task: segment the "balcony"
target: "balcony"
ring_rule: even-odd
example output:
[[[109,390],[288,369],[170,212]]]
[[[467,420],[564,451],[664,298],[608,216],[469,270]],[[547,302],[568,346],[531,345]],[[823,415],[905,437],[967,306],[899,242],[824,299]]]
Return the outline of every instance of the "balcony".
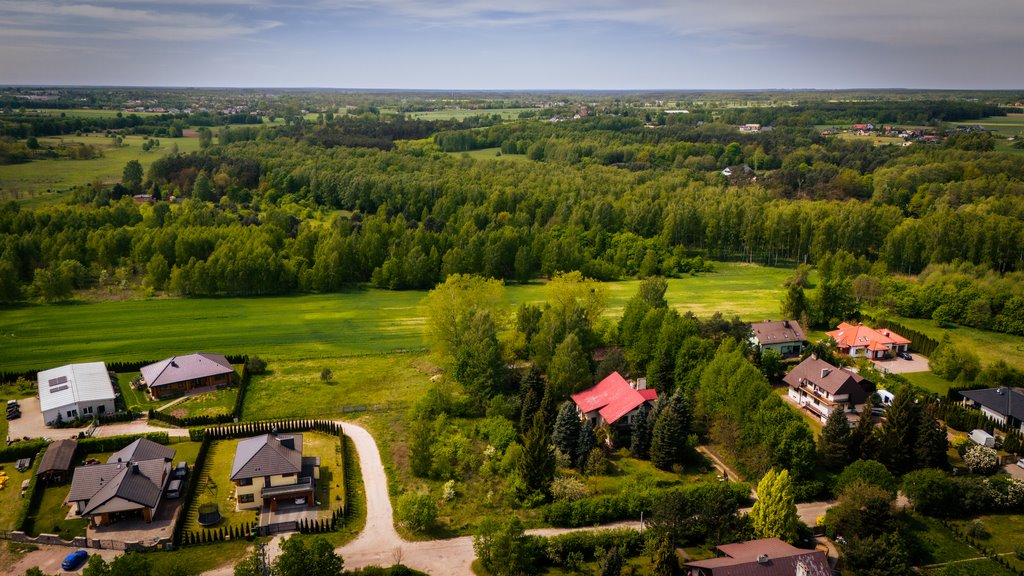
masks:
[[[313,478],[306,477],[299,479],[296,483],[284,485],[266,487],[261,490],[261,496],[265,498],[287,496],[293,494],[299,495],[308,493],[313,490]]]

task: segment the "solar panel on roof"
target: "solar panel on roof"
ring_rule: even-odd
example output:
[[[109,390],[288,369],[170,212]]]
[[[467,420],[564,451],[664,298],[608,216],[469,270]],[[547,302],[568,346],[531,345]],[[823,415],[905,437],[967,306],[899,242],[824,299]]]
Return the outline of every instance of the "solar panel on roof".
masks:
[[[68,381],[67,376],[62,375],[56,378],[49,380],[49,385],[52,387],[60,385],[65,383]]]
[[[51,394],[55,393],[60,392],[69,388],[69,386],[67,385],[63,385],[53,388],[51,388],[50,391]]]

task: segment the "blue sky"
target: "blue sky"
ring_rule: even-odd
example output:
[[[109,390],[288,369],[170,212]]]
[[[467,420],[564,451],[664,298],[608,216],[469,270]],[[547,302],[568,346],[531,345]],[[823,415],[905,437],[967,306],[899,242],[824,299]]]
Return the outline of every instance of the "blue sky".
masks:
[[[1024,0],[525,0],[513,2],[493,0],[93,0],[85,2],[58,0],[0,0],[0,84],[323,87],[441,89],[534,89],[949,88],[1024,88],[1020,58],[1024,51]]]

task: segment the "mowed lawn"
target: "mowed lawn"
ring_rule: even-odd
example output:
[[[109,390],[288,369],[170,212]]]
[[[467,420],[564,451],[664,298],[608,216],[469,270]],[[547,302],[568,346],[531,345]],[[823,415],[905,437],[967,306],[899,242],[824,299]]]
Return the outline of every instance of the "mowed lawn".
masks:
[[[1003,360],[1015,368],[1024,370],[1024,337],[991,331],[982,330],[961,326],[950,329],[940,327],[936,321],[928,319],[915,319],[889,315],[888,318],[893,321],[919,331],[940,342],[947,334],[953,344],[975,352],[980,358],[982,365],[989,365],[999,360]]]
[[[0,364],[6,371],[41,369],[71,362],[157,359],[194,351],[258,355],[266,359],[311,360],[422,349],[426,346],[422,336],[424,323],[423,292],[410,291],[358,290],[343,293],[262,298],[163,299],[20,306],[0,311]],[[778,318],[783,280],[792,273],[788,270],[733,263],[716,263],[717,272],[670,280],[666,299],[681,312],[690,311],[705,317],[716,311],[750,320]],[[608,282],[609,316],[620,317],[625,302],[636,292],[639,281]],[[506,293],[512,307],[523,302],[542,303],[546,297],[543,283],[509,286]]]
[[[124,136],[124,146],[113,148],[113,139],[99,134],[40,138],[43,147],[56,146],[61,142],[70,143],[74,142],[97,146],[103,151],[103,157],[86,160],[63,159],[46,159],[17,164],[0,166],[0,200],[16,199],[30,205],[51,202],[60,198],[58,191],[99,180],[107,184],[120,181],[125,164],[130,160],[138,160],[145,170],[155,160],[165,155],[176,145],[181,153],[199,150],[198,138],[160,138],[160,147],[147,152],[142,151],[143,136]]]

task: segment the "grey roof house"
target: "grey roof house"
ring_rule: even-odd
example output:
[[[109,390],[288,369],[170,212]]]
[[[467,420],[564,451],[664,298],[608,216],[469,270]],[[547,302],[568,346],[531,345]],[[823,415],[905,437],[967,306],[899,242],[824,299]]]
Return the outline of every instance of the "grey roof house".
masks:
[[[782,380],[789,385],[788,397],[800,406],[822,420],[826,420],[833,410],[840,409],[847,411],[854,411],[865,404],[874,387],[870,382],[857,374],[834,366],[825,361],[812,357],[808,357],[785,376]]]
[[[966,403],[980,409],[982,413],[1003,425],[1020,431],[1024,434],[1024,389],[1020,388],[1001,387],[985,389],[960,391],[961,395],[966,398]]]
[[[164,488],[170,476],[171,466],[175,451],[145,439],[139,439],[111,456],[106,464],[93,465],[76,467],[67,501],[75,506],[78,514],[89,518],[95,526],[104,526],[119,519],[140,517],[147,523],[152,521],[161,500]]]
[[[142,367],[141,374],[149,388],[150,394],[155,398],[160,399],[187,394],[195,390],[224,386],[230,384],[234,369],[222,354],[194,353],[186,355],[173,357]]]
[[[764,320],[766,321],[751,323],[752,332],[751,343],[755,345],[760,352],[769,349],[777,351],[785,357],[798,355],[803,352],[806,339],[804,332],[797,320],[784,320],[776,321]]]
[[[314,496],[315,482],[319,474],[319,457],[303,456],[303,434],[283,434],[271,433],[240,440],[237,446],[229,480],[236,484],[236,508],[241,509],[252,509],[267,505],[274,512],[280,501],[304,498],[310,507],[314,506]]]

